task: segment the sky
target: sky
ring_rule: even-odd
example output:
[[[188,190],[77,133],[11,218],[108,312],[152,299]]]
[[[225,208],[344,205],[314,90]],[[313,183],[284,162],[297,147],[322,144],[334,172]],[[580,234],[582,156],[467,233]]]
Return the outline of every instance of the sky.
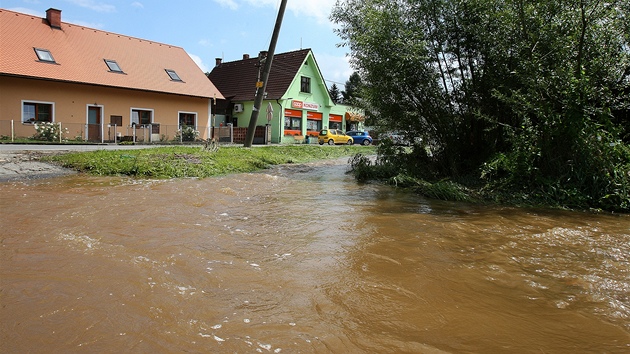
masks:
[[[119,34],[182,47],[204,72],[211,71],[215,64],[215,58],[222,58],[224,62],[241,60],[244,53],[256,58],[261,50],[268,50],[281,0],[184,0],[180,1],[118,0],[0,0],[0,8],[44,17],[48,7],[62,10],[62,21]],[[328,87],[334,83],[342,90],[352,71],[348,62],[347,49],[339,46],[342,40],[333,32],[334,26],[328,18],[336,0],[288,0],[275,54],[302,49],[311,48]]]

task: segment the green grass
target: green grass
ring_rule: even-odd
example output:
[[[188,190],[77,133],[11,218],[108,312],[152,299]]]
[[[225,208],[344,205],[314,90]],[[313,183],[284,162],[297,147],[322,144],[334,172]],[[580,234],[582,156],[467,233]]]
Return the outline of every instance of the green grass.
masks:
[[[233,173],[254,172],[274,165],[304,163],[318,160],[333,159],[356,154],[360,152],[370,154],[375,152],[374,147],[352,146],[325,146],[310,145],[306,146],[270,146],[249,148],[235,147],[222,147],[216,152],[205,151],[198,147],[163,147],[134,150],[102,150],[87,152],[74,152],[45,157],[43,159],[60,165],[64,167],[95,175],[122,175],[140,178],[172,178],[195,177],[202,178]]]

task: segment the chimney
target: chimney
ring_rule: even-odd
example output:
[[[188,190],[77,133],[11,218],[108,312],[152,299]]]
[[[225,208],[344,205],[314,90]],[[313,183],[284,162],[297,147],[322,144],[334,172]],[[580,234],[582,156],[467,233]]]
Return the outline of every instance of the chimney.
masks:
[[[243,54],[243,60],[250,59],[250,55],[248,54]]]
[[[222,63],[222,58],[215,58],[216,64],[216,66],[220,66]]]
[[[49,8],[46,12],[46,19],[51,27],[57,29],[61,29],[61,10],[56,9],[52,8]]]

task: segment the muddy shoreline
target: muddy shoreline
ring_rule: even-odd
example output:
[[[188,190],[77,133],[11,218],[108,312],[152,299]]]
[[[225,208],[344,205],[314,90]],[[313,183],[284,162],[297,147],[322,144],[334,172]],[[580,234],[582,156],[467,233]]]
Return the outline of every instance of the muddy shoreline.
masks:
[[[75,174],[78,173],[73,170],[64,168],[50,163],[41,162],[40,158],[45,155],[50,154],[53,152],[29,151],[18,152],[11,151],[9,152],[0,152],[0,182],[27,180],[56,177]]]

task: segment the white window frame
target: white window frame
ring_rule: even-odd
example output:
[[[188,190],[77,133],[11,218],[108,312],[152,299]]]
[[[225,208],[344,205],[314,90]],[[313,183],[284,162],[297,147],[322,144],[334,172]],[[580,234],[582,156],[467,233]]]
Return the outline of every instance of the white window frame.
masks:
[[[34,100],[21,100],[20,111],[21,111],[20,116],[21,114],[21,123],[24,124],[34,124],[38,122],[39,121],[29,122],[25,122],[24,111],[24,105],[25,103],[46,104],[51,105],[52,109],[51,115],[52,117],[51,122],[55,122],[55,102],[51,102]]]
[[[151,113],[151,120],[149,124],[153,124],[155,116],[154,109],[137,107],[131,107],[130,110],[130,116],[129,114],[130,120],[130,126],[134,125],[133,124],[133,112],[134,110],[139,111],[150,111]],[[138,121],[137,125],[141,126],[143,124]]]
[[[184,113],[185,114],[193,114],[195,117],[195,127],[194,125],[195,130],[198,130],[198,118],[199,116],[197,112],[182,111],[178,111],[177,118],[178,125],[178,129],[182,130],[181,129],[181,127],[182,129],[179,117],[180,119],[180,114]]]

